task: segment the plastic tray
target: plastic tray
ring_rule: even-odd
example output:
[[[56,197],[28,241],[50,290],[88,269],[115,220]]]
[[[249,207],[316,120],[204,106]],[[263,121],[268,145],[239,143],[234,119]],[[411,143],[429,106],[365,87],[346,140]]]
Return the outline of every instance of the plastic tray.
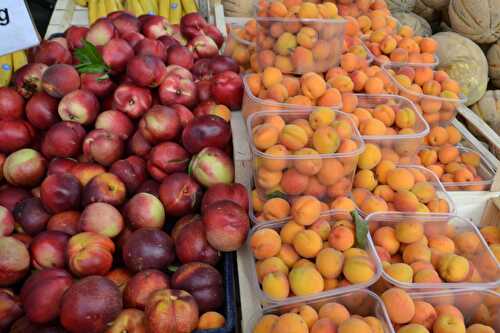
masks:
[[[237,29],[244,29],[244,24],[238,24],[234,23],[230,25],[230,26],[227,38],[224,46],[223,55],[228,56],[232,58],[245,70],[250,69],[251,65],[250,60],[252,55],[255,51],[255,43],[251,41],[248,41],[238,36],[236,32]]]
[[[249,142],[252,153],[252,164],[254,184],[262,200],[266,201],[272,192],[272,188],[267,188],[258,185],[258,174],[260,161],[264,160],[287,161],[288,166],[281,172],[294,168],[291,162],[312,159],[307,155],[289,155],[285,157],[279,157],[268,154],[257,149],[253,143],[253,134],[252,129],[263,122],[266,117],[271,116],[280,116],[288,123],[297,119],[307,119],[313,109],[303,110],[273,111],[265,111],[252,114],[247,120],[247,126]],[[333,110],[336,114],[336,119],[344,119],[349,121],[353,130],[353,134],[351,139],[357,143],[357,149],[353,151],[345,153],[319,154],[313,159],[321,159],[322,163],[329,160],[335,160],[339,161],[344,169],[344,174],[339,180],[347,179],[351,183],[346,190],[345,196],[349,193],[352,186],[352,181],[355,171],[359,155],[364,151],[364,142],[351,119],[349,115],[340,111]],[[322,197],[318,197],[318,199],[328,204],[336,198],[328,196],[327,192]],[[302,194],[289,195],[282,193],[279,195],[289,202],[295,197]],[[258,220],[251,209],[251,217],[254,222]],[[273,222],[278,220],[268,220],[265,222]]]
[[[453,201],[438,178],[433,172],[426,168],[420,165],[406,164],[400,164],[396,167],[401,168],[406,168],[410,169],[412,168],[417,169],[425,175],[426,180],[432,184],[436,190],[436,196],[440,199],[444,199],[448,204],[449,212],[445,213],[428,213],[396,212],[402,215],[415,216],[421,215],[424,216],[447,216],[451,214],[455,213],[456,209],[455,205]],[[362,217],[366,217],[370,215],[358,208],[358,211]],[[383,212],[388,214],[389,212]],[[395,212],[390,212],[391,214]]]
[[[386,64],[382,65],[382,69],[389,77],[392,83],[396,88],[400,95],[406,97],[421,106],[423,102],[430,102],[441,103],[440,111],[428,113],[423,110],[423,115],[424,117],[431,127],[437,125],[448,125],[456,116],[458,107],[466,101],[466,99],[461,93],[458,99],[440,97],[416,93],[405,88],[396,80],[390,72],[390,70],[397,71],[399,68],[407,66],[414,68],[414,69],[419,68],[430,67],[422,64],[399,64],[394,63],[390,64]]]
[[[365,219],[369,225],[370,233],[368,237],[368,243],[371,248],[372,252],[375,251],[378,264],[382,266],[380,258],[376,252],[374,242],[371,236],[371,232],[380,227],[385,226],[395,227],[398,223],[413,222],[418,222],[424,224],[424,234],[426,237],[432,235],[446,235],[448,225],[454,226],[455,234],[460,234],[464,232],[473,232],[481,241],[480,249],[472,255],[466,256],[470,263],[472,263],[484,280],[485,276],[488,280],[482,283],[464,282],[453,283],[449,282],[435,283],[407,283],[395,280],[383,270],[381,277],[391,285],[408,290],[423,291],[441,289],[485,288],[495,288],[500,286],[500,264],[496,260],[488,245],[481,235],[477,227],[471,222],[456,215],[444,215],[438,216],[430,214],[409,214],[387,213],[372,213]],[[462,255],[459,251],[454,253]]]
[[[470,191],[487,190],[493,182],[495,175],[495,170],[490,164],[480,153],[473,149],[458,145],[457,148],[461,153],[468,152],[475,153],[479,156],[480,160],[480,164],[477,168],[477,173],[482,179],[482,180],[467,182],[441,182],[447,191]],[[421,147],[420,151],[430,149],[438,150],[440,147],[425,146]]]
[[[224,327],[216,329],[200,330],[195,330],[196,333],[233,333],[235,329],[237,320],[236,293],[235,294],[236,279],[235,274],[236,260],[234,252],[225,252],[223,255],[223,260],[222,264],[223,270],[224,287],[225,295],[223,311],[223,315],[225,318],[225,323]]]
[[[260,70],[264,70],[266,67],[275,65],[263,62],[259,56],[262,51],[272,50],[276,56],[278,55],[290,58],[290,70],[284,72],[291,74],[303,74],[309,72],[323,73],[338,65],[343,49],[343,41],[346,22],[344,19],[309,19],[289,18],[267,17],[257,17],[257,38],[256,42],[257,60]],[[324,44],[323,52],[327,52],[323,59],[312,58],[319,52],[314,52],[299,45],[287,49],[281,50],[277,48],[279,38],[285,33],[290,33],[285,29],[292,25],[302,27],[306,26],[314,29],[318,34],[318,40],[313,47],[320,43]],[[271,31],[271,26],[282,25],[284,29],[280,28],[282,32],[276,39]],[[300,53],[294,53],[300,48],[303,53],[302,57],[312,57],[304,59],[296,59]],[[294,30],[288,29],[291,31],[300,31],[294,27]],[[310,58],[310,62],[304,61]]]
[[[299,302],[304,302],[310,300],[315,300],[327,296],[333,296],[351,292],[362,289],[367,288],[376,282],[381,277],[382,269],[379,260],[376,259],[376,253],[374,252],[374,248],[370,247],[367,243],[364,249],[367,253],[375,266],[375,271],[373,276],[367,283],[354,284],[334,289],[321,292],[313,295],[305,296],[292,296],[282,300],[273,299],[264,293],[259,283],[256,271],[256,264],[253,255],[250,267],[251,271],[251,275],[250,279],[255,291],[258,291],[258,297],[264,309],[275,306],[285,306]],[[247,243],[249,253],[252,253],[249,243],[252,235],[259,230],[269,228],[276,230],[280,230],[290,219],[280,222],[260,224],[256,225],[250,230]],[[343,219],[346,217],[346,212],[342,211],[329,211],[322,214],[320,216],[330,218],[330,222],[332,225],[335,221]]]
[[[429,126],[412,101],[402,96],[388,95],[356,94],[358,101],[358,107],[367,108],[373,108],[382,104],[388,104],[396,108],[396,114],[403,108],[408,108],[414,111],[416,121],[414,126],[411,129],[415,132],[412,134],[403,134],[378,136],[370,135],[362,135],[362,137],[365,141],[365,143],[374,143],[387,148],[392,148],[401,156],[405,156],[414,155],[419,149],[422,144],[425,137],[429,132]]]
[[[384,333],[393,333],[395,332],[391,324],[386,310],[381,299],[374,293],[368,290],[356,290],[337,295],[331,296],[326,296],[316,300],[300,301],[285,306],[273,307],[268,308],[259,313],[253,315],[250,320],[251,324],[250,326],[253,331],[261,316],[271,314],[280,315],[292,311],[298,307],[305,305],[311,306],[317,310],[324,304],[334,302],[344,305],[349,311],[351,315],[372,316],[376,317],[383,323]]]

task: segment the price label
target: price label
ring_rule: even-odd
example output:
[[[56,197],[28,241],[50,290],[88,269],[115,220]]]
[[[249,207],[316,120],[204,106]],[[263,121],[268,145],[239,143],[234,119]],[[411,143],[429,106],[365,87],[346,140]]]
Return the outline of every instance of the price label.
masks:
[[[27,49],[40,43],[40,37],[35,26],[28,8],[24,0],[0,0],[0,55],[11,53],[18,50]]]

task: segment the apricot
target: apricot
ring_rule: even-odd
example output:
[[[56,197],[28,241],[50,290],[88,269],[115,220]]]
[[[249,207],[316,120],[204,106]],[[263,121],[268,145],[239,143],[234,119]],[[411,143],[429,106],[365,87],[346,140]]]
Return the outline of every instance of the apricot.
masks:
[[[327,192],[329,197],[333,198],[337,198],[343,196],[347,196],[350,191],[352,187],[352,182],[346,177],[344,177],[339,179],[327,188]]]
[[[443,253],[454,253],[455,251],[455,244],[452,239],[451,239],[444,235],[435,235],[429,237],[429,247],[432,249],[437,250]]]
[[[415,83],[421,86],[422,86],[426,83],[425,82],[429,81],[433,79],[433,71],[431,67],[421,66],[422,67],[417,67],[415,70]]]
[[[306,258],[312,258],[316,256],[320,252],[322,248],[322,240],[320,236],[315,232],[311,230],[302,230],[297,233],[293,239],[292,243],[295,250],[301,257]]]
[[[413,324],[408,324],[404,326],[403,326],[399,329],[398,329],[397,333],[429,333],[429,330],[424,326],[419,324],[411,323]]]
[[[257,171],[257,185],[265,189],[270,189],[275,187],[279,185],[280,181],[281,181],[282,173],[281,171],[271,171],[265,168],[259,168]]]
[[[462,168],[453,172],[453,178],[455,182],[463,183],[464,182],[472,182],[474,179],[474,175],[471,171],[466,168]]]
[[[374,277],[375,273],[375,267],[369,258],[362,256],[357,256],[346,259],[344,264],[343,271],[343,275],[350,283],[355,284],[366,283]]]
[[[318,4],[318,9],[322,18],[329,19],[337,18],[338,14],[338,10],[336,5],[335,4],[330,2],[327,2],[322,4]]]
[[[436,197],[436,190],[434,186],[429,182],[417,182],[410,191],[417,197],[419,201],[423,203],[427,203],[429,202]]]
[[[465,231],[456,235],[453,240],[454,240],[457,250],[461,253],[467,255],[474,254],[482,250],[482,245],[481,241],[479,237],[475,232],[471,231]]]
[[[375,195],[368,197],[362,204],[360,208],[365,214],[370,214],[376,212],[384,212],[389,211],[389,207],[386,201],[382,198],[376,195]]]
[[[429,166],[436,163],[438,158],[437,151],[436,151],[432,149],[427,149],[420,152],[419,155],[421,161],[424,166]]]
[[[456,145],[457,144],[461,141],[462,137],[461,133],[454,127],[454,126],[450,125],[446,127],[446,130],[448,134],[448,143],[452,145]]]
[[[432,284],[441,283],[442,281],[439,275],[435,269],[431,268],[429,269],[423,269],[415,273],[414,278],[414,282],[417,283],[425,283]]]
[[[334,88],[335,88],[341,92],[341,93],[352,92],[354,88],[354,83],[348,75],[338,75],[328,80],[328,83]]]
[[[432,199],[427,205],[430,211],[436,213],[448,213],[450,210],[448,202],[444,199]]]
[[[279,220],[286,218],[290,215],[290,205],[285,199],[279,198],[273,198],[266,201],[263,206],[262,214],[266,221]]]
[[[385,272],[394,279],[400,282],[409,283],[413,282],[413,271],[409,264],[403,263],[394,263],[384,269]]]
[[[280,272],[272,272],[267,274],[263,278],[262,283],[262,287],[263,291],[267,296],[271,298],[280,300],[285,299],[289,296],[290,288],[288,280],[287,275]]]
[[[293,195],[299,195],[303,193],[306,189],[309,181],[309,177],[300,173],[295,169],[292,168],[285,171],[281,180],[280,185],[283,190],[286,194]]]
[[[277,322],[279,318],[277,315],[269,314],[265,315],[263,315],[259,320],[255,326],[253,330],[253,333],[271,333],[273,328]]]
[[[259,93],[261,89],[262,84],[261,80],[261,76],[258,74],[257,74],[251,73],[253,74],[249,74],[246,78],[246,82],[251,91],[254,96],[257,96]]]
[[[278,256],[286,265],[286,266],[291,267],[300,259],[299,255],[297,254],[292,245],[285,243],[283,243],[279,253]]]
[[[320,319],[328,319],[335,325],[339,325],[350,318],[350,314],[347,308],[342,304],[335,302],[328,302],[321,306],[318,312]]]
[[[300,81],[295,77],[289,75],[285,75],[283,78],[281,83],[286,87],[288,92],[288,96],[294,96],[298,94],[300,90]]]
[[[311,328],[310,333],[336,333],[337,331],[336,326],[331,320],[327,318],[323,318],[315,322]]]
[[[316,130],[317,129],[323,127],[328,126],[332,124],[336,117],[336,115],[334,111],[330,108],[324,107],[319,107],[312,111],[309,115],[309,123],[312,129]]]
[[[339,90],[335,88],[327,88],[324,94],[321,96],[316,100],[316,104],[319,106],[325,106],[332,107],[341,105],[342,98],[341,94]]]
[[[310,176],[308,185],[304,193],[305,195],[309,195],[320,198],[326,195],[327,190],[326,186],[320,183],[317,177],[311,177]]]
[[[340,138],[338,134],[335,129],[329,126],[325,126],[317,129],[313,134],[312,140],[313,146],[319,153],[324,154],[330,154],[334,153],[338,150],[340,143]]]
[[[358,103],[358,99],[356,95],[351,93],[343,93],[342,96],[342,110],[347,113],[352,113],[356,107]]]
[[[343,226],[339,226],[332,229],[328,238],[329,245],[335,249],[339,251],[345,251],[353,246],[355,241],[355,237],[353,231],[349,228]]]
[[[258,126],[253,129],[253,139],[255,147],[260,150],[265,150],[277,144],[279,135],[279,130],[275,127],[271,125],[267,124],[263,124]]]
[[[300,267],[293,267],[289,275],[289,278],[291,289],[295,295],[300,296],[306,296],[316,294],[324,290],[324,281],[320,273],[312,266],[302,266]]]
[[[360,156],[358,162],[358,167],[364,170],[368,170],[372,169],[381,161],[382,155],[380,149],[377,145],[370,143],[369,143],[365,145],[365,149],[361,155]]]
[[[262,158],[262,167],[268,170],[273,171],[280,171],[284,170],[287,166],[288,162],[285,157],[289,154],[289,150],[283,145],[279,144],[271,147],[266,150],[265,154],[274,157],[272,158]]]
[[[460,154],[457,148],[449,144],[448,144],[441,146],[438,151],[438,157],[440,162],[446,164],[454,161],[458,158]]]
[[[375,118],[370,118],[360,122],[359,128],[360,132],[362,135],[373,136],[379,136],[384,135],[386,131],[386,127],[384,123],[380,120]]]
[[[435,306],[435,309],[438,317],[448,315],[456,318],[461,321],[464,321],[464,318],[462,312],[455,306],[451,304],[440,304]]]
[[[415,178],[413,174],[409,169],[405,168],[395,168],[388,171],[387,176],[387,183],[393,190],[398,191],[408,190],[412,189],[415,184]]]
[[[335,279],[341,274],[344,262],[344,257],[342,253],[332,248],[325,248],[320,251],[317,255],[316,260],[316,266],[318,270],[322,275],[326,279]]]
[[[459,282],[464,281],[467,276],[469,272],[469,261],[465,258],[461,256],[453,254],[444,254],[439,261],[439,265],[438,269],[441,277],[445,280],[449,282]]]
[[[365,88],[366,93],[371,94],[380,94],[384,92],[384,84],[383,80],[377,77],[371,77],[366,81]]]
[[[288,268],[284,261],[277,257],[272,257],[265,259],[256,263],[256,270],[259,282],[262,282],[264,276],[270,273],[276,272],[280,272],[286,275],[288,274]]]
[[[294,50],[291,56],[292,63],[295,69],[295,72],[301,73],[308,72],[313,69],[314,63],[314,57],[312,51],[302,46],[297,46]]]
[[[299,224],[304,226],[313,224],[320,216],[321,206],[320,201],[316,198],[310,195],[306,195],[299,198],[293,202],[291,209],[291,214],[295,222]]]
[[[280,143],[284,145],[287,149],[294,150],[298,150],[304,147],[308,143],[308,138],[307,134],[304,129],[297,125],[291,124],[287,124],[283,129],[280,134],[279,139]]]
[[[408,244],[403,251],[403,261],[407,264],[411,264],[415,262],[425,261],[430,262],[431,260],[431,251],[426,245],[419,242]]]
[[[416,116],[415,111],[408,107],[404,107],[397,112],[395,118],[395,122],[398,127],[403,129],[404,128],[412,128],[415,126],[416,122]]]
[[[481,234],[488,244],[496,244],[500,243],[500,228],[497,228],[499,227],[492,225],[488,225],[490,226],[485,226],[481,227],[480,232]]]
[[[416,242],[422,239],[424,235],[424,229],[422,223],[416,221],[414,222],[401,222],[396,224],[395,231],[395,236],[398,241],[402,243],[408,244]]]
[[[398,324],[403,324],[407,323],[411,321],[415,314],[415,305],[413,301],[406,291],[398,288],[392,288],[385,291],[381,296],[389,316],[392,322]]]
[[[439,315],[433,325],[433,333],[465,333],[466,331],[464,322],[457,318],[453,316],[449,315]]]
[[[317,151],[311,148],[303,148],[296,151],[294,155],[302,157],[301,158],[293,160],[293,165],[297,171],[305,175],[309,176],[313,176],[319,172],[322,167],[323,161]]]
[[[302,76],[301,81],[301,90],[304,95],[312,100],[318,98],[324,94],[326,90],[326,83],[322,77],[318,74],[313,72],[308,72]]]
[[[311,139],[314,132],[310,125],[308,120],[304,119],[296,119],[291,123],[298,126],[302,128],[306,133],[309,139]]]
[[[330,221],[326,218],[321,218],[321,217],[313,223],[309,228],[309,230],[311,230],[317,233],[323,241],[327,240],[331,230]]]
[[[448,142],[448,132],[445,128],[438,126],[434,126],[430,131],[427,137],[427,139],[430,145],[435,146],[440,146]]]
[[[268,258],[277,255],[281,247],[281,239],[278,233],[272,229],[267,228],[258,230],[251,236],[250,241],[250,247],[256,259],[260,260]]]
[[[283,84],[279,83],[270,87],[267,91],[267,98],[273,100],[277,102],[282,103],[286,101],[288,97],[288,90]]]
[[[272,1],[268,8],[268,15],[271,17],[284,17],[287,15],[288,11],[286,6],[281,2],[277,1]]]
[[[371,333],[372,331],[370,327],[365,321],[360,318],[349,318],[341,323],[338,327],[338,332],[341,333],[349,333],[353,332],[366,333]]]
[[[437,313],[433,306],[429,303],[424,301],[414,301],[415,309],[415,314],[410,323],[419,324],[423,326],[428,329],[431,329],[434,322],[437,318]]]
[[[307,267],[315,268],[315,267],[314,263],[310,260],[303,258],[301,258],[294,264],[292,268]]]
[[[396,167],[395,163],[393,161],[387,160],[382,160],[376,167],[375,172],[377,179],[380,184],[386,184],[387,182],[387,177],[390,171],[395,169]]]
[[[268,89],[274,85],[282,82],[282,74],[280,70],[274,67],[268,67],[266,68],[265,68],[262,74],[262,83],[266,89]]]

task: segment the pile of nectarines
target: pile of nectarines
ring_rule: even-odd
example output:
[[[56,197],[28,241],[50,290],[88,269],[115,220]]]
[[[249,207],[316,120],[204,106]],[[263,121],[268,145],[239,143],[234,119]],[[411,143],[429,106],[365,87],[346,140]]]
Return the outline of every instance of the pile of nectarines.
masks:
[[[390,286],[388,282],[398,285],[410,286],[412,284],[465,283],[489,283],[497,281],[500,274],[495,258],[488,249],[481,236],[470,222],[456,217],[452,219],[428,220],[421,218],[409,218],[404,221],[394,221],[384,217],[373,216],[373,220],[369,222],[370,233],[379,259],[381,260],[384,271],[384,279],[377,283],[378,292]]]
[[[397,333],[495,333],[500,329],[499,312],[499,297],[492,292],[475,290],[442,292],[433,295],[429,293],[421,294],[409,294],[404,289],[392,288],[383,293],[381,297],[387,310],[389,316]]]
[[[331,289],[342,288],[355,284],[368,284],[376,277],[378,271],[372,256],[363,249],[355,247],[355,227],[349,216],[343,213],[332,213],[311,217],[313,211],[308,211],[301,214],[295,214],[293,219],[285,222],[263,227],[256,227],[249,239],[249,246],[256,260],[256,279],[260,284],[263,292],[270,300],[277,301],[294,296],[308,296],[317,294]]]
[[[353,206],[351,201],[346,198],[352,186],[352,178],[362,146],[361,140],[352,123],[346,116],[329,108],[318,108],[314,111],[282,112],[261,113],[248,120],[255,123],[250,136],[256,158],[254,162],[254,180],[256,189],[253,196],[253,208],[259,222],[281,219],[289,216],[291,209],[290,205],[306,196],[311,196],[319,202],[316,207],[318,215],[321,209],[330,209]],[[338,198],[346,199],[339,203]]]

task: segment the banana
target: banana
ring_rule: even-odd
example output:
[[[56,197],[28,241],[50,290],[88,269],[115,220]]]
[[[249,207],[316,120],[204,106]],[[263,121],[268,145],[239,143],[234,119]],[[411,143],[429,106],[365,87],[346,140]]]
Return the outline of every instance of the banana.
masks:
[[[194,0],[181,0],[183,9],[184,9],[187,14],[197,12],[198,10],[197,6]]]
[[[181,1],[179,0],[170,0],[169,23],[174,24],[179,24],[182,16],[182,10]]]
[[[97,3],[97,18],[107,17],[107,13],[105,4],[104,0],[98,0]]]
[[[27,64],[28,62],[27,56],[24,50],[20,50],[13,53],[12,52],[12,57],[13,69],[15,73],[19,68],[20,68]]]
[[[118,10],[118,8],[116,4],[115,0],[104,0],[105,7],[106,9],[106,13],[109,13],[107,14],[114,12]]]
[[[139,0],[139,2],[144,11],[144,13],[149,14],[154,14],[154,8],[149,0]]]
[[[130,10],[135,16],[139,16],[145,14],[146,12],[143,8],[139,2],[139,0],[126,0],[128,1],[130,6]]]
[[[85,7],[89,6],[88,5],[88,1],[86,0],[75,0],[75,3],[80,6]]]
[[[157,0],[148,0],[151,4],[151,5],[153,8],[155,15],[158,15],[159,11],[159,9],[158,5]]]
[[[89,24],[90,24],[94,23],[97,19],[98,18],[97,9],[97,1],[99,0],[88,0],[88,8]]]
[[[9,85],[12,77],[12,64],[12,54],[8,54],[6,55],[0,56],[0,87],[5,87]]]
[[[119,10],[123,10],[124,8],[123,4],[121,0],[114,0],[117,8]]]
[[[169,17],[170,1],[168,0],[159,0],[159,15],[164,16],[168,21]]]

